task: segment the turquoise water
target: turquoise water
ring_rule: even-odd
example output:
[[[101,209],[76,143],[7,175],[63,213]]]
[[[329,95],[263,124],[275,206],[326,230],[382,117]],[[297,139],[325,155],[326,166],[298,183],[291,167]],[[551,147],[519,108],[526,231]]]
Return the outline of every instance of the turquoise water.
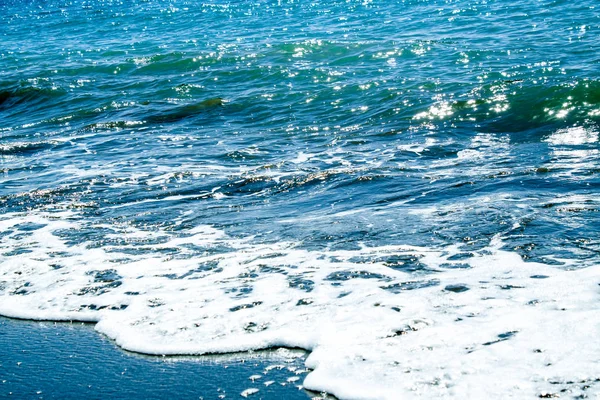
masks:
[[[281,345],[315,350],[315,371],[305,382],[310,389],[330,391],[343,398],[389,397],[392,384],[380,379],[388,364],[412,357],[401,342],[385,346],[394,354],[372,362],[379,339],[419,320],[454,331],[448,316],[457,321],[490,297],[508,302],[487,309],[489,320],[471,328],[492,336],[449,345],[433,364],[469,356],[454,350],[491,342],[497,335],[528,330],[514,321],[527,320],[529,300],[555,307],[560,298],[584,313],[596,310],[597,290],[594,286],[600,250],[599,146],[600,98],[600,13],[596,1],[416,1],[89,1],[10,1],[0,4],[0,295],[4,296],[1,314],[36,319],[101,321],[97,328],[125,348],[148,353],[190,354],[242,350]],[[327,364],[316,351],[337,341],[322,338],[354,332],[344,350],[361,348],[371,374],[360,375],[339,357]],[[499,386],[500,393],[533,394],[552,392],[542,378],[529,377],[532,384]],[[440,396],[439,387],[419,386],[440,371],[419,367],[429,375],[409,380],[423,396]],[[537,279],[482,286],[517,271],[557,281]],[[570,380],[565,371],[579,371],[568,358],[547,376]],[[597,347],[591,347],[580,368],[598,371]],[[492,328],[504,308],[519,316]],[[596,320],[583,316],[591,339],[600,329]],[[390,314],[372,314],[372,304],[389,305]],[[477,361],[495,371],[492,353]],[[524,377],[541,370],[526,359]],[[517,347],[524,334],[501,339]],[[464,284],[470,299],[449,289]],[[477,385],[445,395],[472,394]],[[578,339],[567,333],[559,337],[585,347]],[[425,346],[427,332],[424,328],[415,343]],[[558,317],[539,309],[543,321]],[[589,289],[590,298],[570,298]],[[565,327],[580,321],[570,313]],[[360,390],[344,381],[362,382]],[[448,378],[458,388],[462,379]]]
[[[494,233],[514,236],[507,245],[532,258],[566,251],[588,261],[597,255],[596,226],[597,126],[600,113],[598,14],[593,2],[458,2],[226,2],[16,2],[2,5],[2,210],[8,213],[60,203],[82,207],[87,218],[166,226],[183,211],[193,210],[184,223],[214,223],[238,234],[261,234],[271,241],[290,237],[311,246],[340,246],[358,241],[385,242],[398,237],[414,243],[444,243],[467,239],[484,245]],[[408,209],[433,206],[456,206],[453,213],[440,215],[429,224],[406,214]],[[358,209],[365,211],[332,226],[328,214]],[[301,215],[324,217],[311,225],[274,222]],[[485,207],[473,207],[467,196],[491,196]],[[531,221],[514,233],[509,227],[523,220]],[[189,200],[159,201],[167,196],[189,196]]]

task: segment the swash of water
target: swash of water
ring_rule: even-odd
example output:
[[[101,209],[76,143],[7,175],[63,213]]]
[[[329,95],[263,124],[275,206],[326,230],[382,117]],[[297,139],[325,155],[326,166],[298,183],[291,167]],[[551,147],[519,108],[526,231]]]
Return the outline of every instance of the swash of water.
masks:
[[[304,387],[349,399],[594,397],[600,395],[600,196],[600,75],[600,9],[596,1],[528,0],[399,0],[113,1],[2,1],[0,20],[0,315],[34,319],[97,321],[96,329],[130,350],[150,354],[201,354],[289,346],[311,350]]]

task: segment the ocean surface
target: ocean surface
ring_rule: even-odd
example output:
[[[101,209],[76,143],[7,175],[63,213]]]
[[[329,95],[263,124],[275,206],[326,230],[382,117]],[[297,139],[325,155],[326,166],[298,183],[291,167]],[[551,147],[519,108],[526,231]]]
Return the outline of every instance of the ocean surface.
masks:
[[[591,398],[600,395],[600,4],[593,0],[374,0],[104,1],[8,0],[0,3],[0,315],[34,320],[98,322],[95,329],[126,350],[152,355],[191,355],[289,347],[311,351],[304,365],[310,372],[297,384],[344,399]]]

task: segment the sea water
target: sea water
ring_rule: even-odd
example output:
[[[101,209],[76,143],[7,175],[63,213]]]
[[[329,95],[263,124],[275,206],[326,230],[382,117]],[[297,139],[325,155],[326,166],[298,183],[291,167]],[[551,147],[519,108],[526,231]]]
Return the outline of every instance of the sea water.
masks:
[[[528,0],[258,0],[254,1],[64,0],[14,1],[0,4],[0,315],[28,319],[97,322],[96,329],[127,350],[154,355],[190,355],[288,347],[310,350],[304,387],[349,399],[594,397],[600,395],[600,77],[600,5],[596,1]]]
[[[307,393],[301,389],[301,381],[308,371],[303,365],[305,352],[297,349],[279,349],[271,351],[203,356],[159,357],[128,353],[117,348],[106,338],[95,333],[91,324],[23,321],[0,317],[0,399],[52,399],[69,400],[92,399],[123,399],[160,400],[176,398],[183,400],[223,400],[250,397],[255,400],[266,399],[309,400]],[[311,394],[312,399],[327,400],[323,395]]]

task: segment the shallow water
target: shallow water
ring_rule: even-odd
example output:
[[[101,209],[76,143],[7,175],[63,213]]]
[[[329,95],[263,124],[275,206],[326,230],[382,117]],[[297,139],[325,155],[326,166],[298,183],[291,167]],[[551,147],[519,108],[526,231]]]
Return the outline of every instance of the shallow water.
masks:
[[[600,372],[599,318],[599,230],[600,13],[594,1],[334,1],[91,1],[9,1],[0,4],[0,314],[19,318],[98,321],[97,329],[127,349],[150,354],[192,354],[239,351],[284,345],[312,350],[305,387],[347,398],[449,397],[474,396],[517,397],[598,395]]]
[[[306,373],[303,363],[305,356],[301,351],[280,349],[274,351],[232,355],[189,357],[151,357],[121,352],[109,341],[95,333],[90,325],[62,323],[15,321],[2,318],[0,322],[0,337],[4,345],[0,349],[0,397],[20,399],[70,399],[93,398],[163,399],[176,397],[180,399],[218,399],[239,398],[242,393],[254,392],[251,398],[279,398],[303,400],[321,397],[314,393],[310,395],[299,388],[299,382]]]

